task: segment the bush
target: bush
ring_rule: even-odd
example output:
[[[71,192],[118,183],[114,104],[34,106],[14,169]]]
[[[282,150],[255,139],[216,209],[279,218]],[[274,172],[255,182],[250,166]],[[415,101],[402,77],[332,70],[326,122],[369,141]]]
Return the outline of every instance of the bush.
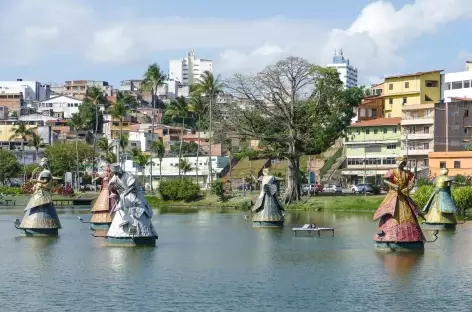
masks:
[[[468,186],[463,186],[465,187],[457,187],[453,188],[452,193],[453,199],[456,204],[457,207],[463,212],[468,209],[472,207],[472,187]]]
[[[418,187],[425,186],[432,186],[433,184],[433,182],[429,179],[425,177],[424,177],[417,179],[417,185]]]
[[[227,195],[224,186],[223,182],[222,182],[218,180],[212,183],[212,185],[211,189],[213,194],[217,195],[222,202],[224,202],[228,201],[230,197],[228,196]]]
[[[419,210],[422,210],[426,204],[429,198],[433,192],[435,187],[427,185],[422,185],[424,186],[420,186],[414,194],[412,194],[412,198],[416,205]]]
[[[0,194],[7,195],[19,195],[23,192],[21,192],[21,188],[19,187],[18,187],[0,186]]]
[[[186,179],[181,179],[183,180],[179,180],[161,181],[159,187],[159,191],[161,195],[163,200],[183,200],[188,202],[197,200],[201,197],[199,185],[192,182]]]
[[[470,182],[471,182],[468,178],[462,175],[456,175],[454,178],[454,182],[458,184],[463,186],[465,185],[470,186]]]
[[[36,183],[32,181],[28,181],[22,185],[21,189],[21,193],[24,194],[32,194],[33,192],[33,188],[35,184]]]
[[[372,194],[375,195],[379,195],[381,192],[381,186],[375,185],[373,185],[372,188]]]

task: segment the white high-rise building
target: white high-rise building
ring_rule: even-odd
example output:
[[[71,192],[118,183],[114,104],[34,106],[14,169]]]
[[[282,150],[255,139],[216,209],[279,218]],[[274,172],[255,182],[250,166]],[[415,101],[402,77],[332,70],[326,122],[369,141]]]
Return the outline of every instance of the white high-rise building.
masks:
[[[326,66],[336,68],[339,73],[341,80],[346,88],[350,88],[358,86],[358,70],[354,66],[350,65],[349,59],[344,58],[342,48],[339,52],[339,56],[335,51],[333,58],[333,63]]]
[[[0,81],[0,93],[22,93],[24,101],[41,101],[49,98],[50,94],[50,89],[49,85],[42,84],[37,81],[23,81],[23,79],[18,79],[15,81]]]
[[[446,102],[451,102],[455,98],[472,98],[472,61],[466,61],[466,71],[442,74],[441,77],[442,88],[441,89],[441,98]]]
[[[187,86],[191,85],[197,82],[205,71],[213,72],[212,64],[212,60],[202,59],[196,59],[194,51],[189,51],[188,56],[178,60],[169,60],[169,80],[174,80],[180,82],[182,85]]]

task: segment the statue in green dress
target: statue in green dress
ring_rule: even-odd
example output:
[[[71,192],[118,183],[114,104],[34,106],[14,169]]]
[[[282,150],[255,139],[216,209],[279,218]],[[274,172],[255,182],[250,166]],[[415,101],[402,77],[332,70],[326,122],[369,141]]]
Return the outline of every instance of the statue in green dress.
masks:
[[[423,209],[424,218],[425,220],[424,224],[445,228],[455,228],[457,222],[455,217],[460,211],[455,204],[451,195],[451,185],[452,181],[448,175],[448,169],[443,168],[439,177],[436,178],[435,185],[435,189]]]

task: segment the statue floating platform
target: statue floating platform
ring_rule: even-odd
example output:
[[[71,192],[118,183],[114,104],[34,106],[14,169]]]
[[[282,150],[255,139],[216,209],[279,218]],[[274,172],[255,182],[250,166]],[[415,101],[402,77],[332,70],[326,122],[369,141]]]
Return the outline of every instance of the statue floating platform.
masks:
[[[51,195],[52,185],[52,176],[49,167],[49,162],[47,158],[42,158],[40,161],[40,166],[43,170],[41,171],[36,179],[31,178],[35,183],[32,196],[25,209],[25,212],[22,220],[17,219],[14,222],[15,227],[20,230],[23,236],[57,236],[61,225],[55,208],[53,204]],[[35,170],[32,175],[34,178],[35,174]]]
[[[269,171],[266,167],[263,171],[261,190],[261,192],[252,210],[253,214],[253,227],[259,227],[278,228],[283,227],[284,221],[284,210],[277,197],[277,192],[276,177],[269,175]]]
[[[147,203],[143,193],[139,191],[138,181],[137,183],[135,176],[127,172],[123,172],[119,164],[114,164],[111,169],[113,176],[109,182],[110,186],[115,187],[120,198],[112,210],[114,214],[112,222],[106,236],[106,242],[107,246],[124,246],[128,247],[143,246],[155,246],[158,236],[151,221],[153,213]]]
[[[443,168],[439,177],[436,178],[435,185],[435,189],[423,209],[425,222],[423,222],[426,228],[443,229],[456,229],[457,221],[455,215],[460,213],[460,211],[455,204],[451,195],[451,183],[454,183],[448,176],[448,169]]]
[[[420,251],[424,249],[425,238],[417,219],[419,212],[412,199],[410,198],[409,193],[413,186],[414,176],[411,172],[404,169],[406,165],[406,157],[398,157],[397,162],[398,168],[389,170],[385,176],[385,182],[390,188],[385,198],[373,216],[374,221],[380,219],[374,239],[376,248],[380,250],[397,251]]]

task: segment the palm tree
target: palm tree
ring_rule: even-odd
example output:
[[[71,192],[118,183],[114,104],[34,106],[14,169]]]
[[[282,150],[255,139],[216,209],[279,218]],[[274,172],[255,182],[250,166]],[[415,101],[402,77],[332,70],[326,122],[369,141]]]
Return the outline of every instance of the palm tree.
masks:
[[[188,161],[187,159],[183,158],[184,159],[180,159],[179,162],[178,167],[179,165],[179,170],[181,170],[185,176],[187,172],[190,172],[192,170],[191,165]]]
[[[105,98],[106,98],[104,93],[103,90],[96,86],[91,86],[93,87],[88,88],[86,94],[87,98],[89,98],[95,106],[95,126],[94,133],[93,146],[92,167],[92,171],[95,171],[95,163],[96,145],[98,129],[98,124],[99,124],[98,120],[99,112],[99,104],[104,103],[105,103]]]
[[[120,155],[120,159],[118,159],[118,161],[121,165],[123,167],[124,165],[125,157],[125,151],[128,145],[129,141],[129,134],[123,134],[121,135],[120,135],[118,148],[123,151],[123,155]]]
[[[32,132],[31,137],[28,144],[31,146],[35,148],[36,154],[36,158],[38,161],[39,157],[39,148],[43,146],[43,140],[39,135],[34,132]]]
[[[180,141],[179,154],[178,158],[180,163],[182,151],[183,138],[183,134],[185,126],[185,120],[188,116],[189,109],[187,101],[184,96],[180,96],[173,100],[170,105],[166,111],[167,112],[165,113],[174,118],[180,118],[182,119],[182,123]],[[181,170],[179,165],[179,177],[181,177]]]
[[[147,163],[148,165],[150,157],[150,156],[146,154],[145,154],[138,149],[137,148],[134,152],[133,150],[133,161],[136,165],[136,168],[140,168],[142,173],[143,185],[145,184],[145,174],[144,170]]]
[[[24,180],[26,183],[26,167],[24,153],[24,145],[27,140],[27,137],[32,135],[33,131],[33,128],[29,128],[27,124],[25,122],[21,121],[16,125],[16,127],[11,130],[14,133],[10,136],[9,141],[15,140],[17,137],[21,137],[23,141],[21,153],[23,162],[24,172]]]
[[[149,65],[147,70],[144,75],[144,78],[141,84],[142,91],[151,91],[152,97],[152,128],[151,141],[154,142],[155,115],[156,101],[156,96],[157,89],[161,86],[165,84],[166,77],[164,73],[161,71],[160,66],[156,63]],[[150,173],[150,190],[153,191],[152,180],[152,166],[151,164]]]
[[[217,96],[223,92],[223,85],[220,81],[220,76],[215,77],[211,71],[205,71],[201,76],[201,78],[199,82],[193,85],[193,89],[195,93],[206,96],[209,100],[209,155],[209,164],[210,186],[213,181],[212,167],[212,163],[211,159],[212,153],[212,107],[213,101],[215,101]]]
[[[162,180],[162,159],[164,158],[165,152],[165,148],[162,137],[158,137],[160,138],[156,141],[152,142],[151,147],[152,154],[153,153],[155,153],[160,162],[159,179],[160,183]],[[152,161],[152,156],[151,158],[151,168],[153,164]]]
[[[78,137],[79,131],[83,130],[86,126],[86,121],[82,117],[80,114],[76,113],[77,114],[73,114],[71,120],[70,118],[69,124],[70,128],[75,131],[76,137],[75,147],[76,149],[76,187],[78,187],[79,169],[79,160],[78,141]]]
[[[120,144],[118,145],[122,146],[121,141],[123,137],[123,121],[124,119],[127,115],[129,111],[129,107],[127,106],[123,100],[119,100],[118,102],[111,107],[110,111],[109,111],[112,117],[115,118],[119,119],[120,123],[120,136],[119,134],[120,140]],[[119,152],[119,156],[121,154],[120,150]],[[124,147],[122,151],[123,153],[124,151]]]
[[[116,156],[113,152],[113,145],[111,144],[109,144],[109,142],[107,138],[99,138],[101,139],[97,140],[97,145],[100,150],[104,153],[103,158],[107,163],[111,164],[116,162]]]
[[[189,102],[189,111],[193,113],[195,117],[198,117],[198,123],[196,127],[197,134],[198,138],[198,144],[196,158],[196,181],[198,184],[198,177],[199,155],[200,143],[201,121],[201,117],[206,114],[208,107],[200,94],[193,94]]]

